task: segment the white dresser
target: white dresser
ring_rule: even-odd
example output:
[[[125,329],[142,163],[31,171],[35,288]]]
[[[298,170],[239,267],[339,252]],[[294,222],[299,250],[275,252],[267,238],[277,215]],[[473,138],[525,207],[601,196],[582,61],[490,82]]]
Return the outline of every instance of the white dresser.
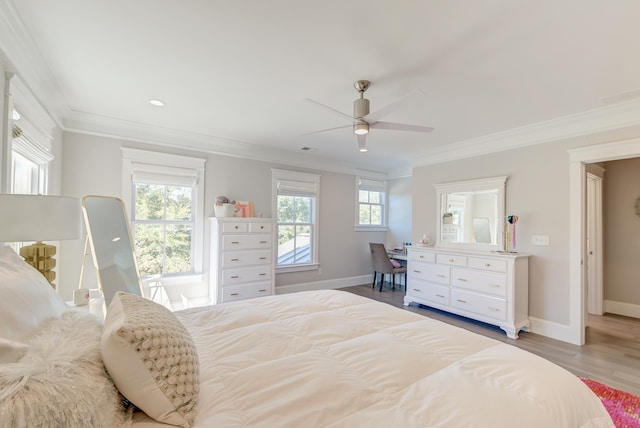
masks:
[[[275,219],[253,218],[222,218],[210,217],[211,235],[210,296],[214,304],[263,296],[275,294],[275,254]]]
[[[528,317],[528,255],[512,253],[505,254],[464,252],[440,248],[412,248],[408,249],[408,277],[404,305],[414,302],[498,326],[505,331],[509,338],[516,339],[520,330],[528,331],[530,323]]]

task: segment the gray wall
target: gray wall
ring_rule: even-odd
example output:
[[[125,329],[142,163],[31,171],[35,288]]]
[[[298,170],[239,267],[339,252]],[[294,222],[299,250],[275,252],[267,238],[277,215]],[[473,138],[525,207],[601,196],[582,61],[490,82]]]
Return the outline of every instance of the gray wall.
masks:
[[[604,242],[603,255],[603,291],[605,300],[636,305],[640,305],[640,219],[636,214],[634,208],[636,200],[640,195],[640,158],[629,159],[606,162],[602,164],[606,171],[604,175],[603,188],[603,238]]]
[[[531,254],[529,276],[529,308],[531,317],[568,325],[569,287],[569,232],[568,227],[569,197],[569,158],[567,149],[573,145],[567,142],[546,144],[417,168],[413,170],[413,236],[425,234],[436,235],[436,192],[433,184],[455,181],[485,178],[504,175],[508,176],[506,187],[506,214],[518,215],[516,251]],[[549,235],[550,246],[531,246],[531,235]]]
[[[277,275],[276,286],[284,290],[287,285],[317,283],[321,286],[332,287],[371,275],[371,261],[368,245],[369,241],[386,242],[386,232],[354,232],[355,212],[355,176],[324,171],[308,170],[270,163],[204,153],[191,152],[108,138],[72,133],[64,133],[64,149],[62,155],[62,190],[65,195],[81,197],[90,194],[122,197],[122,146],[187,155],[206,158],[205,207],[205,217],[211,216],[216,195],[224,195],[237,200],[253,201],[255,214],[262,213],[264,217],[271,217],[271,167],[317,173],[321,175],[319,232],[320,236],[319,256],[320,270],[281,274]],[[59,283],[59,290],[65,299],[70,299],[73,288],[77,287],[82,258],[83,241],[66,241],[61,245],[60,256],[66,261],[60,264],[60,276],[65,279]],[[207,274],[209,267],[209,225],[207,220],[205,229],[203,270]],[[90,287],[95,285],[95,274],[91,265],[91,259],[87,258],[88,269],[85,273],[83,283]],[[207,294],[208,288],[205,284],[189,295],[195,297]]]

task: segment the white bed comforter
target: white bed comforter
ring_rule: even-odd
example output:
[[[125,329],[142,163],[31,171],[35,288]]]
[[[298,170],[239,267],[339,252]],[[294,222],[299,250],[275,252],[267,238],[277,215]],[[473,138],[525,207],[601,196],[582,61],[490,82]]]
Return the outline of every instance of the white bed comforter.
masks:
[[[178,317],[192,333],[199,352],[201,382],[196,427],[206,428],[265,427],[460,427],[486,428],[614,427],[599,400],[576,376],[541,358],[512,346],[385,304],[340,291],[316,291],[269,297],[177,312]],[[135,426],[140,428],[157,424],[140,420]]]

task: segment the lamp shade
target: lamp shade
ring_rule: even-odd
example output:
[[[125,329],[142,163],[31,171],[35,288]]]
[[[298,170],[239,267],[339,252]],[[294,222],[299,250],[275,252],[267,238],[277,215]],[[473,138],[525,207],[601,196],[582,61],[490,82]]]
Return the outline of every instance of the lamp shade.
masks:
[[[79,198],[44,195],[32,195],[0,194],[0,242],[49,241],[76,239],[81,238],[81,204]]]

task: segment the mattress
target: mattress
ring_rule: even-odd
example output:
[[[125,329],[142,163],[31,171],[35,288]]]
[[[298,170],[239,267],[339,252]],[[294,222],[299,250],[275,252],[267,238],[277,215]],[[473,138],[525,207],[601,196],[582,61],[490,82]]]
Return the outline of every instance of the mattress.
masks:
[[[342,291],[324,290],[267,297],[182,311],[175,313],[192,334],[197,347],[200,365],[200,394],[195,427],[464,427],[584,427],[613,427],[610,417],[598,399],[577,377],[553,363],[510,345],[401,309]],[[138,428],[164,426],[139,416],[134,426]]]

